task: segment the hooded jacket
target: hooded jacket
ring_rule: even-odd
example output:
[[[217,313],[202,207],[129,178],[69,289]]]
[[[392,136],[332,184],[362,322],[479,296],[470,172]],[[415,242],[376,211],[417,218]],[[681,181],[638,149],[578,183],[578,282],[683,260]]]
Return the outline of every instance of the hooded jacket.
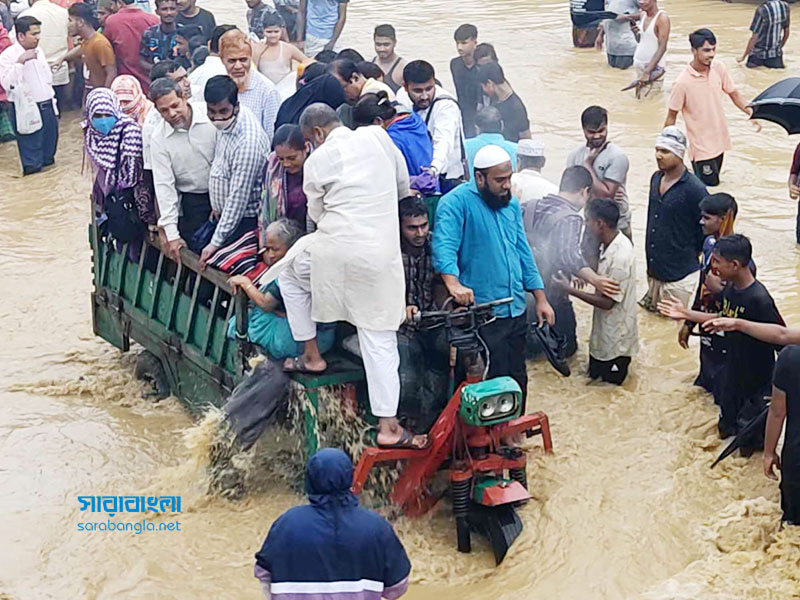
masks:
[[[410,176],[417,176],[421,174],[422,168],[430,165],[432,161],[433,147],[426,125],[416,113],[412,112],[406,117],[395,121],[387,128],[387,133],[403,155]]]
[[[326,448],[313,455],[307,464],[306,489],[310,504],[291,508],[274,522],[262,547],[256,555],[255,575],[269,591],[274,600],[363,600],[396,599],[407,590],[410,563],[402,545],[388,522],[377,514],[359,507],[357,499],[350,490],[353,473],[352,461],[341,449]]]

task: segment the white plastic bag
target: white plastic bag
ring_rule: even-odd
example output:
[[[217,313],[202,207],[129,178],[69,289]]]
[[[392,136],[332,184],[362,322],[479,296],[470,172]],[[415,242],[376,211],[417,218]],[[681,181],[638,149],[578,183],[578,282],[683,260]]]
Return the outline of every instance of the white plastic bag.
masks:
[[[42,126],[42,119],[37,104],[33,99],[29,88],[25,82],[21,83],[13,87],[9,94],[9,98],[13,101],[15,110],[16,128],[19,134],[24,135],[28,135],[36,132],[40,130]]]

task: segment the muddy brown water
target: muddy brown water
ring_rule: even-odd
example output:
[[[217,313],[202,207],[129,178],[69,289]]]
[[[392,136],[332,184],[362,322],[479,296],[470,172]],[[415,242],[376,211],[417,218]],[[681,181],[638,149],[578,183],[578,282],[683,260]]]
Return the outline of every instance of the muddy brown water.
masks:
[[[91,279],[87,233],[89,179],[80,173],[80,126],[77,114],[64,115],[56,167],[43,175],[20,179],[15,145],[0,145],[0,277],[2,281],[0,378],[0,598],[260,598],[259,588],[252,576],[252,558],[274,518],[303,499],[280,483],[236,503],[204,495],[203,472],[211,428],[194,424],[174,399],[155,405],[141,399],[139,386],[132,379],[133,360],[92,335],[89,299]],[[546,457],[533,449],[528,471],[534,501],[521,510],[526,529],[498,569],[484,545],[468,556],[455,552],[454,526],[444,506],[419,521],[399,520],[396,525],[413,563],[411,598],[701,599],[782,599],[800,596],[800,531],[779,531],[778,487],[761,475],[760,458],[728,460],[712,472],[707,468],[721,447],[715,433],[716,413],[709,398],[690,385],[697,370],[697,347],[680,350],[674,323],[640,312],[641,353],[633,362],[632,375],[621,389],[591,385],[579,374],[565,381],[539,363],[531,366],[530,407],[550,414],[556,454]],[[571,48],[567,2],[526,1],[352,1],[343,41],[371,57],[371,28],[388,21],[398,28],[402,56],[429,59],[449,86],[448,61],[455,52],[451,33],[460,22],[477,23],[481,40],[493,42],[511,82],[527,104],[534,135],[547,143],[547,175],[556,182],[568,151],[582,141],[578,115],[593,102],[609,107],[611,137],[631,158],[629,185],[636,244],[642,246],[648,178],[654,169],[652,143],[666,112],[666,93],[640,101],[619,91],[633,75],[606,67],[604,54]],[[727,156],[721,189],[735,194],[741,209],[736,229],[752,237],[760,275],[789,323],[799,324],[798,252],[794,242],[794,206],[784,186],[795,140],[769,123],[759,135],[732,104],[725,106],[736,147]],[[717,32],[719,53],[744,95],[751,97],[799,65],[800,35],[788,40],[786,72],[749,71],[734,62],[747,40],[753,4],[673,0],[664,4],[673,19],[665,90],[689,58],[687,33],[704,24]],[[182,494],[181,531],[155,533],[79,532],[78,494]],[[220,22],[244,23],[244,3],[208,2]],[[572,370],[580,372],[586,359],[590,311],[579,307],[581,348]],[[639,250],[639,291],[644,292],[643,253]]]

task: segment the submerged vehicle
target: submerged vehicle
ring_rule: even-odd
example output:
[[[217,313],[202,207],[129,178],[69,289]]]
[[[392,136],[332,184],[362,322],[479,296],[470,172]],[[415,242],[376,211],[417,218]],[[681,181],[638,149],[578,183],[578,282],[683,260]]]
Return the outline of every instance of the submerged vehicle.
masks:
[[[243,393],[252,382],[250,360],[258,351],[247,339],[248,301],[244,293],[232,294],[225,274],[211,268],[201,270],[197,256],[184,248],[179,263],[168,257],[154,236],[132,244],[115,242],[94,221],[89,229],[93,254],[94,288],[91,296],[94,333],[124,351],[129,351],[133,340],[144,348],[137,360],[137,376],[150,381],[157,396],[175,395],[196,415],[209,405],[222,407],[240,383]],[[514,507],[528,499],[525,453],[508,441],[520,434],[542,436],[546,453],[552,451],[549,423],[544,412],[522,415],[522,393],[517,383],[508,376],[485,380],[487,370],[480,354],[486,350],[478,329],[493,320],[493,307],[512,301],[508,299],[461,309],[421,313],[418,326],[424,328],[444,327],[451,347],[451,373],[459,353],[467,365],[467,379],[455,389],[451,376],[450,399],[428,434],[432,444],[425,450],[366,448],[355,469],[353,488],[356,493],[362,490],[373,464],[398,460],[406,463],[388,498],[410,516],[422,515],[438,501],[429,484],[438,471],[447,470],[452,492],[459,551],[469,552],[471,531],[478,530],[489,536],[498,565],[523,527]],[[318,420],[321,389],[334,387],[369,419],[364,370],[359,361],[335,350],[327,355],[328,369],[320,374],[291,373],[291,379],[306,393],[301,415],[304,453],[309,457],[319,447]],[[249,413],[262,411],[255,403],[241,408],[247,422],[240,429],[261,432]],[[229,319],[235,318],[235,338],[226,337]],[[285,387],[275,396],[285,396]]]
[[[493,307],[512,302],[511,298],[454,310],[421,313],[418,325],[423,328],[444,327],[451,346],[461,353],[467,366],[467,378],[453,392],[447,405],[428,433],[429,445],[424,449],[396,449],[366,448],[355,469],[353,491],[361,492],[372,468],[381,462],[404,461],[404,467],[390,494],[390,500],[411,517],[423,515],[441,499],[432,490],[432,480],[439,471],[446,471],[449,479],[456,527],[458,551],[471,552],[471,531],[476,530],[487,536],[493,548],[496,564],[501,562],[510,546],[523,529],[515,507],[529,499],[525,454],[513,441],[521,434],[530,437],[541,434],[545,452],[553,452],[548,416],[542,412],[522,415],[522,392],[517,382],[509,376],[486,379],[490,356],[478,330],[494,319]],[[455,366],[455,353],[451,351],[451,368]]]

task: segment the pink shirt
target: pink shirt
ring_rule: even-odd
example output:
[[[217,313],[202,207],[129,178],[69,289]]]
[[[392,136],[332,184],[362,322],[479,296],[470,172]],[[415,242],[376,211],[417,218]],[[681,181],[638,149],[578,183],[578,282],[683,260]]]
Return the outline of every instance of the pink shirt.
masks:
[[[708,72],[699,73],[689,63],[673,84],[668,109],[682,112],[690,144],[689,156],[692,161],[700,161],[715,158],[732,148],[731,142],[722,102],[723,93],[729,95],[735,92],[736,88],[725,65],[714,59]]]

